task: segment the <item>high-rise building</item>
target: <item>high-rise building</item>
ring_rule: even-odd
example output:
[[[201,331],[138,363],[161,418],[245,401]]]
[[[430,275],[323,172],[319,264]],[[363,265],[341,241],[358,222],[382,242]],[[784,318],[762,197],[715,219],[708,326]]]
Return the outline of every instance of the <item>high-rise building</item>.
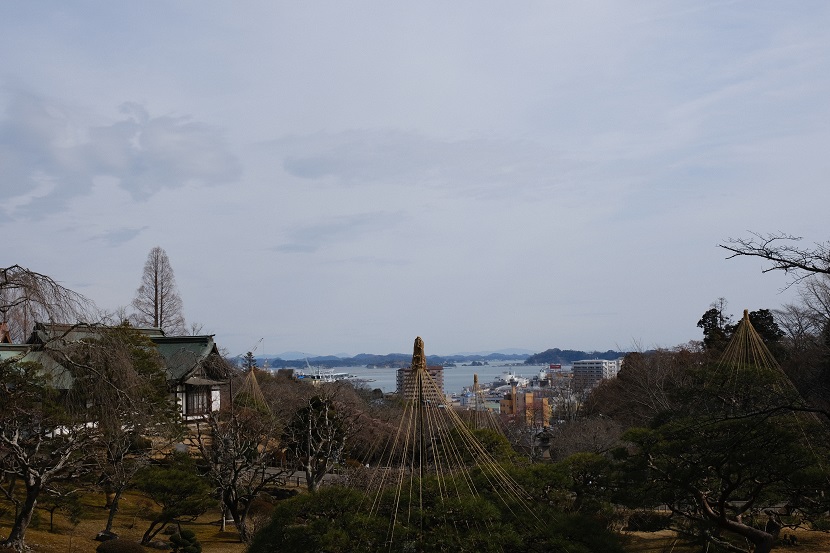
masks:
[[[424,399],[432,401],[439,401],[443,402],[445,399],[443,390],[444,382],[444,370],[443,366],[428,366],[423,369],[426,373],[421,376],[424,380],[421,387]],[[418,367],[405,367],[397,370],[397,393],[403,398],[409,400],[414,400],[418,398],[419,392],[417,373]]]
[[[616,377],[621,364],[621,359],[615,360],[608,360],[594,359],[592,360],[585,360],[575,361],[572,366],[573,382],[574,388],[578,389],[582,389],[596,386],[601,380]]]

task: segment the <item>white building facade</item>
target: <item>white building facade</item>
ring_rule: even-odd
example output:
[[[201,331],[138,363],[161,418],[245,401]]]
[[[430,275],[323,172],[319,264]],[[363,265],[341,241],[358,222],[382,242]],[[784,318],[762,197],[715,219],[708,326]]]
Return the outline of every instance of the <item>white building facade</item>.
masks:
[[[592,359],[594,360],[585,360],[575,361],[572,366],[573,384],[575,389],[582,389],[596,386],[603,379],[615,378],[617,376],[623,359],[611,360]]]

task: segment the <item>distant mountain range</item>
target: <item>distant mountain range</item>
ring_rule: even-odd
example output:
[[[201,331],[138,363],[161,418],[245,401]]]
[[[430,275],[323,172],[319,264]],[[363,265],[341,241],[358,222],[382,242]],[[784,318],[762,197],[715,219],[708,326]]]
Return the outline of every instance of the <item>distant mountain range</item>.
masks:
[[[427,355],[428,365],[441,365],[452,363],[479,361],[497,361],[520,362],[531,365],[548,364],[552,363],[569,364],[581,359],[616,359],[625,355],[625,353],[611,350],[604,352],[588,352],[577,350],[563,350],[555,348],[539,353],[517,348],[509,348],[495,351],[465,352],[444,356],[436,355]],[[276,354],[264,354],[255,357],[259,366],[274,368],[291,368],[302,367],[307,364],[317,367],[340,367],[357,366],[380,367],[398,367],[407,366],[411,361],[411,354],[395,353],[382,355],[361,353],[355,356],[339,355],[330,355],[322,356],[293,351]]]
[[[288,351],[277,354],[263,354],[256,358],[269,359],[280,359],[286,361],[290,361],[301,360],[325,357],[334,357],[344,359],[352,357],[345,353],[337,353],[327,356],[323,356],[306,352],[292,351]],[[528,356],[536,353],[531,350],[516,348],[505,348],[507,349],[482,351],[476,352],[459,352],[445,357],[459,357],[478,356],[483,357],[494,354]]]

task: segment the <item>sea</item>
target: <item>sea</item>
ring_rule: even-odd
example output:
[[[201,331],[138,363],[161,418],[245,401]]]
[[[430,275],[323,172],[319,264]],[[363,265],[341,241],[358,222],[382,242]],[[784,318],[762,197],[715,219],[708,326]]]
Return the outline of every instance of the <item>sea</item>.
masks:
[[[539,371],[548,365],[538,366],[519,364],[502,364],[498,363],[481,366],[474,366],[458,364],[456,367],[444,367],[444,390],[446,394],[461,393],[465,387],[472,388],[473,384],[474,374],[477,374],[480,385],[488,384],[508,371],[512,371],[515,375],[531,378],[537,375]],[[354,375],[367,387],[371,389],[379,388],[384,392],[394,392],[396,388],[396,368],[377,368],[353,367],[337,367],[332,370],[338,373],[342,372]]]

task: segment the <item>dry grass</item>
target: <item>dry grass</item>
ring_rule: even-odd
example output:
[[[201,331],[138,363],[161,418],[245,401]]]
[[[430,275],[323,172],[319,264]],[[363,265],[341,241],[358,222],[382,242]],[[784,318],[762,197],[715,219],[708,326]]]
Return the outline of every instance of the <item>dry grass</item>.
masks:
[[[667,530],[653,533],[639,532],[630,532],[625,534],[626,550],[632,553],[699,553],[701,548],[683,546],[673,531]],[[784,552],[792,551],[794,553],[827,553],[830,549],[830,534],[822,532],[803,530],[784,530],[781,534],[794,534],[798,540],[798,546],[779,545],[773,550]]]
[[[99,543],[92,538],[105,526],[107,512],[101,507],[104,498],[99,495],[90,495],[85,498],[85,510],[82,521],[76,528],[60,513],[55,514],[55,532],[49,532],[49,514],[39,510],[39,523],[27,531],[27,543],[35,552],[64,553],[94,553]],[[226,531],[221,532],[218,522],[220,515],[218,510],[212,510],[195,521],[182,526],[193,530],[202,544],[204,553],[244,553],[246,547],[239,542],[237,533],[232,525],[228,525]],[[157,508],[153,503],[137,494],[129,494],[122,501],[121,511],[115,519],[114,530],[123,539],[138,541],[149,524],[149,517]],[[626,550],[632,553],[699,553],[699,548],[684,547],[672,531],[650,532],[628,532],[624,534]],[[775,549],[782,552],[791,551],[801,553],[825,553],[830,551],[830,534],[805,530],[791,531],[785,529],[784,533],[796,534],[799,545],[795,547],[781,545]],[[6,537],[11,523],[11,514],[0,515],[0,537]],[[166,540],[167,536],[159,533],[157,539]]]
[[[26,531],[26,543],[34,552],[93,553],[100,542],[94,540],[95,535],[105,527],[107,512],[103,507],[103,495],[90,495],[85,498],[85,511],[80,524],[75,528],[61,513],[56,513],[54,532],[49,532],[49,514],[44,511],[38,511],[39,523]],[[221,532],[217,522],[220,517],[219,510],[214,510],[207,513],[192,523],[186,523],[181,526],[193,529],[202,545],[204,553],[243,553],[246,547],[238,541],[238,535],[232,525],[228,525],[225,532]],[[153,503],[138,495],[130,494],[121,501],[121,509],[116,517],[113,529],[122,539],[139,541],[149,525],[149,516],[158,509]],[[0,518],[0,537],[6,538],[12,521],[11,514],[6,514]],[[156,539],[167,540],[167,535],[159,534]],[[147,548],[148,552],[157,550]]]

